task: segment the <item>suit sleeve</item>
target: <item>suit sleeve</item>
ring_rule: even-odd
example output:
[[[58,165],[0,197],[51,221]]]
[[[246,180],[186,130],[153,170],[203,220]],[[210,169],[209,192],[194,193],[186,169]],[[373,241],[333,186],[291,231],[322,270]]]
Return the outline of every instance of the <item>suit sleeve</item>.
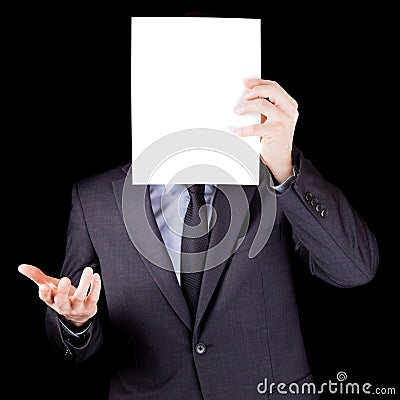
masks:
[[[307,263],[312,274],[330,284],[340,287],[351,287],[366,284],[375,276],[379,261],[377,242],[375,236],[364,220],[351,205],[345,196],[338,188],[326,181],[311,163],[303,155],[296,147],[293,153],[294,164],[297,166],[299,173],[295,183],[278,198],[284,212],[292,227],[295,248],[301,259]]]
[[[98,272],[99,264],[97,256],[89,236],[80,199],[77,185],[74,185],[72,191],[72,201],[67,236],[66,254],[60,275],[69,277],[73,285],[77,286],[84,268],[90,266]],[[88,330],[85,333],[84,339],[79,342],[73,340],[66,333],[59,320],[59,316],[53,309],[48,308],[46,312],[46,328],[48,337],[50,342],[55,348],[59,354],[68,359],[80,362],[89,358],[99,350],[102,344],[103,338],[100,315],[96,315]]]

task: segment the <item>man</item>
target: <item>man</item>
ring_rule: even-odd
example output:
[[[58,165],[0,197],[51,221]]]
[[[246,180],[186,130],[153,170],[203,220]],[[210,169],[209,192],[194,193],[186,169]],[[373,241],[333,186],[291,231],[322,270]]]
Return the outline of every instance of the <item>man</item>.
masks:
[[[277,82],[251,78],[245,82],[248,93],[245,103],[236,111],[240,114],[261,113],[261,123],[237,129],[239,137],[258,136],[261,141],[260,157],[262,169],[272,175],[276,196],[276,218],[267,243],[255,258],[249,258],[248,253],[260,222],[261,203],[256,186],[236,187],[245,192],[250,212],[249,222],[242,245],[226,260],[200,274],[200,281],[191,285],[201,287],[196,300],[188,293],[184,275],[178,269],[161,268],[153,264],[137,250],[131,241],[123,220],[122,203],[123,185],[130,165],[83,180],[74,185],[66,255],[59,279],[46,276],[40,269],[23,263],[18,270],[38,284],[40,297],[48,306],[46,318],[49,339],[66,358],[78,361],[87,360],[103,347],[109,348],[111,373],[109,399],[173,399],[208,400],[281,398],[284,383],[284,399],[316,398],[301,386],[313,381],[303,345],[291,272],[298,262],[306,263],[311,273],[330,284],[341,287],[350,287],[365,284],[374,277],[378,264],[378,249],[374,235],[340,190],[325,180],[314,167],[292,143],[298,116],[297,103]],[[193,207],[193,198],[201,193],[203,204],[211,203],[217,212],[217,221],[209,233],[209,248],[218,243],[226,233],[230,216],[226,199],[220,189],[207,184],[195,194],[190,192],[184,207]],[[159,202],[162,191],[158,186],[150,186],[146,192],[145,209],[149,224],[163,242],[173,240],[165,229]],[[236,228],[229,232],[230,240],[227,246],[233,247],[243,232]],[[143,226],[133,226],[139,234]],[[165,265],[171,263],[166,252]],[[182,234],[182,249],[187,245]],[[265,380],[274,384],[267,389]]]

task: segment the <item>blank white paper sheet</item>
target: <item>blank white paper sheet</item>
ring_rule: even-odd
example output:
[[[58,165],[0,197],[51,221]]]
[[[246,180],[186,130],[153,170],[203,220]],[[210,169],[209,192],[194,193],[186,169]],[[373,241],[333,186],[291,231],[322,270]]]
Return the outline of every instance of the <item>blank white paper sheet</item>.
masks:
[[[261,123],[259,114],[238,115],[234,111],[238,104],[244,101],[245,89],[243,82],[246,78],[261,78],[261,23],[260,19],[239,18],[174,17],[132,17],[131,35],[132,174],[132,184],[203,183],[215,184],[234,183],[245,185],[256,185],[259,180],[259,137],[238,138],[231,134],[236,127]],[[211,167],[201,170],[203,164]],[[251,147],[251,152],[247,151],[245,147]]]

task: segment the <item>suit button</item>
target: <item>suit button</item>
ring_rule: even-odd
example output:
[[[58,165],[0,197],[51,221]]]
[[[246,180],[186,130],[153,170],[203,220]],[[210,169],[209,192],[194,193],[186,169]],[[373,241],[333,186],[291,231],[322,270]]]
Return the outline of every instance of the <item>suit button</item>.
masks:
[[[318,212],[320,212],[322,210],[322,206],[321,203],[317,203],[315,206],[315,210]]]
[[[197,354],[201,355],[205,354],[206,350],[207,350],[207,346],[205,344],[201,343],[197,343],[195,346],[195,350]]]
[[[324,207],[320,212],[320,216],[323,217],[325,217],[327,213],[327,211]]]
[[[310,201],[313,197],[311,193],[307,191],[305,194],[305,199],[308,201]]]
[[[310,203],[312,206],[316,206],[318,203],[318,199],[315,197],[313,197],[310,202]]]

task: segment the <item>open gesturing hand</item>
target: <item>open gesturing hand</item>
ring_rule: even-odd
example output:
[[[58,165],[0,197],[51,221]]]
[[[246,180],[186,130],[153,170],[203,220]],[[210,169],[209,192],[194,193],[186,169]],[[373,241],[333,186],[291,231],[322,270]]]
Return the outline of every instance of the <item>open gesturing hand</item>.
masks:
[[[101,286],[101,280],[98,273],[93,273],[92,267],[86,267],[83,271],[78,287],[75,288],[68,277],[64,277],[59,279],[48,276],[41,270],[33,265],[22,264],[18,267],[18,271],[36,283],[39,289],[39,297],[50,307],[69,322],[78,327],[83,325],[97,313],[97,303],[99,299]]]

